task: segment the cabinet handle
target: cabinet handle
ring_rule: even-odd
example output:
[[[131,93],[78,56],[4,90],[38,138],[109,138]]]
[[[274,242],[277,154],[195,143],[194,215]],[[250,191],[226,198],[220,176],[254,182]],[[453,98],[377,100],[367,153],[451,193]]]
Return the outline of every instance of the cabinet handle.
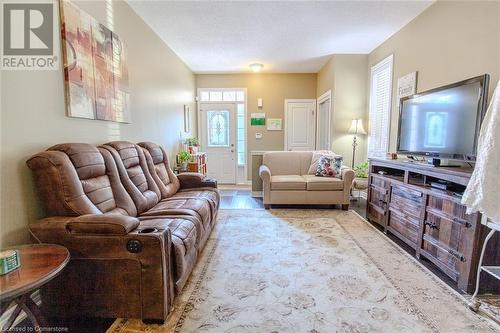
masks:
[[[424,224],[425,225],[429,226],[432,230],[433,229],[439,230],[439,229],[435,223],[433,222],[425,221]]]
[[[465,262],[466,260],[464,256],[456,251],[452,249],[449,249],[448,252],[450,254],[462,262]]]

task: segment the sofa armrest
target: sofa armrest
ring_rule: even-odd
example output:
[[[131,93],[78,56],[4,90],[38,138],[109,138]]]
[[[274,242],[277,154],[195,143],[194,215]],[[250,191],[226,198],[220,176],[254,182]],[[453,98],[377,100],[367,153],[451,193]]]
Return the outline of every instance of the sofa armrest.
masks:
[[[66,222],[66,228],[70,233],[87,234],[116,235],[126,235],[135,229],[139,226],[139,220],[134,217],[116,214],[111,214],[107,215],[101,214],[88,214],[75,217]]]
[[[271,171],[268,166],[264,165],[261,165],[259,169],[259,175],[262,180],[263,190],[263,202],[266,208],[268,208],[271,201],[271,197],[270,199],[271,193],[270,189],[271,187]]]
[[[49,297],[48,308],[58,309],[68,314],[93,316],[97,313],[108,316],[124,315],[123,311],[139,318],[166,320],[174,295],[174,279],[171,258],[171,232],[168,228],[154,230],[148,233],[141,232],[141,228],[135,225],[140,222],[132,217],[110,215],[85,215],[77,217],[59,216],[46,218],[30,223],[29,230],[34,240],[40,243],[51,243],[65,246],[71,253],[70,263],[56,283],[49,286],[51,294],[59,297]],[[141,301],[117,310],[112,306],[120,297],[111,291],[119,289],[126,293],[131,283],[138,286]],[[125,268],[130,276],[139,276],[140,281],[133,279],[127,282],[115,281],[113,272]],[[113,220],[111,229],[102,226],[101,222],[109,218]],[[88,299],[93,302],[95,297],[100,305],[96,308],[84,302]],[[87,290],[93,290],[93,298],[84,297]],[[97,222],[96,217],[108,216]],[[92,233],[84,223],[92,226]],[[68,296],[67,290],[75,291]],[[89,267],[93,267],[91,273],[88,273]],[[122,234],[133,227],[130,232]],[[107,233],[101,233],[103,228]],[[131,243],[135,247],[128,247]]]
[[[344,204],[349,204],[351,191],[352,186],[355,175],[354,171],[348,167],[344,166],[341,169],[341,178],[344,182],[344,190],[343,188],[344,196]]]
[[[271,172],[269,168],[265,165],[261,165],[259,168],[259,174],[260,178],[264,181],[270,181],[271,177]]]
[[[181,189],[193,188],[210,187],[217,188],[217,182],[213,180],[206,178],[206,176],[200,173],[188,172],[186,173],[182,173],[177,176],[180,182]]]

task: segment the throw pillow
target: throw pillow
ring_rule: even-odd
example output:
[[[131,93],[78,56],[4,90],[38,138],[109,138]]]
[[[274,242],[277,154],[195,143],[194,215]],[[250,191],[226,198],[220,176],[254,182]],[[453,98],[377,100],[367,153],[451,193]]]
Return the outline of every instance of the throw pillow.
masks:
[[[313,175],[315,175],[318,167],[318,163],[320,158],[325,155],[333,157],[335,154],[331,151],[325,150],[321,150],[323,151],[317,151],[313,152],[313,153],[310,166],[308,172],[308,174]]]
[[[341,178],[341,174],[342,162],[343,158],[340,156],[333,156],[323,155],[319,160],[317,169],[315,175],[321,177],[334,177]]]

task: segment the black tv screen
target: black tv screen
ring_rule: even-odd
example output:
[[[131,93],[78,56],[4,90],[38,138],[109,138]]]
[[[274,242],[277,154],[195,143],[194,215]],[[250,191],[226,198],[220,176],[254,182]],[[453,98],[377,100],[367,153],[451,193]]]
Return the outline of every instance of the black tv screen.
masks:
[[[398,153],[412,155],[423,155],[432,157],[465,160],[475,160],[477,140],[482,119],[485,111],[489,76],[485,75],[442,87],[401,99],[400,108],[398,144]]]

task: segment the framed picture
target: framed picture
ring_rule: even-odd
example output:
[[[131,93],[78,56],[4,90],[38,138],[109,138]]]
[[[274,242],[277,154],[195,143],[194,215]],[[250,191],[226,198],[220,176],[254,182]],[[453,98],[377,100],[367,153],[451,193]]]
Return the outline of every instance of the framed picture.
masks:
[[[185,133],[189,133],[191,131],[190,128],[190,108],[188,105],[184,105],[184,131]]]
[[[398,81],[398,98],[400,99],[407,96],[412,96],[410,95],[416,94],[417,88],[417,71],[416,71],[399,78]]]
[[[260,126],[265,125],[265,113],[251,113],[251,126]]]
[[[65,80],[65,88],[67,115],[73,117],[121,122],[127,123],[131,122],[130,111],[130,95],[126,49],[125,44],[121,38],[70,1],[60,1],[62,43],[63,47],[63,57]]]
[[[282,119],[280,118],[273,119],[269,118],[267,122],[267,130],[272,131],[278,131],[282,130]]]

